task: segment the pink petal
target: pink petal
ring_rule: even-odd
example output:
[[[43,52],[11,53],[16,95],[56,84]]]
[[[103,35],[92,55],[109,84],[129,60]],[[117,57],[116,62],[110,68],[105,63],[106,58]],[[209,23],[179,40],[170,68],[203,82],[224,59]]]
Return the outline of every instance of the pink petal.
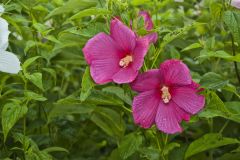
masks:
[[[160,88],[161,78],[160,74],[159,69],[151,69],[153,70],[149,70],[146,72],[138,75],[134,82],[132,83],[131,84],[132,89],[138,92],[143,92],[151,90]]]
[[[190,114],[185,111],[175,104],[174,106],[175,106],[176,113],[176,117],[179,123],[183,120],[188,121],[190,120]]]
[[[238,0],[232,0],[231,3],[232,6],[237,8],[240,9],[240,1]]]
[[[136,37],[134,32],[120,21],[116,18],[111,21],[110,34],[110,35],[116,42],[125,52],[132,53],[133,49],[135,48],[136,42]]]
[[[121,50],[111,37],[107,35],[104,33],[99,33],[88,41],[83,49],[83,52],[86,60],[88,64],[92,64],[90,63],[94,60],[100,60],[108,58],[120,59],[122,50],[121,52]]]
[[[137,77],[138,71],[133,69],[132,68],[130,65],[129,67],[123,68],[120,69],[113,77],[113,81],[116,83],[120,84],[125,83],[129,83],[131,82]]]
[[[151,127],[154,122],[160,99],[160,94],[153,90],[145,92],[144,92],[135,97],[134,96],[133,105],[133,114],[134,122],[144,128],[148,128]]]
[[[144,58],[148,50],[149,46],[148,40],[143,38],[139,38],[138,40],[137,38],[136,45],[136,46],[133,52],[133,59],[132,66],[135,70],[139,70],[142,66],[144,62]]]
[[[200,95],[197,94],[195,89],[194,89],[190,87],[173,87],[172,89],[171,87],[172,100],[181,108],[187,112],[192,114],[196,114],[198,112],[203,108],[205,103],[205,99],[204,96]]]
[[[173,134],[178,132],[182,132],[182,129],[180,125],[179,124],[183,118],[184,116],[186,119],[185,114],[184,114],[179,110],[177,109],[178,107],[175,103],[171,101],[167,104],[163,104],[161,100],[159,104],[155,120],[157,126],[159,130],[163,131],[165,133],[169,134]]]
[[[200,92],[204,90],[204,88],[200,88],[200,84],[197,83],[193,81],[192,82],[190,85],[187,86],[192,88],[196,90],[198,91],[196,92]]]
[[[146,35],[142,38],[144,38],[147,39],[149,43],[156,43],[158,38],[158,34],[156,33],[151,33]]]
[[[149,13],[145,11],[140,11],[139,14],[140,17],[141,15],[144,19],[145,25],[146,30],[151,30],[153,27],[153,23],[151,19],[151,17]]]
[[[113,75],[118,72],[120,68],[118,64],[119,63],[117,59],[112,58],[109,58],[105,59],[101,59],[92,61],[91,66],[90,64],[90,69],[91,75],[94,81],[98,84],[103,84],[109,82],[113,81],[112,80]]]
[[[189,85],[193,82],[192,81],[189,69],[188,68],[182,61],[178,60],[167,60],[160,65],[160,70],[164,78],[164,83],[167,85]]]
[[[188,86],[194,89],[198,89],[200,86],[201,85],[195,82],[193,80],[192,83]]]

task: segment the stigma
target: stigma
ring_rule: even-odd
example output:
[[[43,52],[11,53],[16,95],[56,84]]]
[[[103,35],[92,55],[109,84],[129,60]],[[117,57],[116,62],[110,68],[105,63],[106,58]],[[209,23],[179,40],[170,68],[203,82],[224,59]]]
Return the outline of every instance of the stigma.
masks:
[[[171,99],[171,93],[170,95],[169,88],[167,86],[163,86],[161,89],[162,93],[162,96],[161,97],[164,103],[169,103],[169,102]]]
[[[126,68],[132,61],[133,63],[133,57],[130,55],[128,55],[126,56],[119,61],[119,66],[123,68]]]

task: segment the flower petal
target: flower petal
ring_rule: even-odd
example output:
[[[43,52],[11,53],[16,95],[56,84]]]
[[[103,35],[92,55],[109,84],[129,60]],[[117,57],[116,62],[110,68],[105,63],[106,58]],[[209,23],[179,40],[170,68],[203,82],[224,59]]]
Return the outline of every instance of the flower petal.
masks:
[[[149,46],[148,40],[143,38],[139,38],[136,42],[136,46],[133,52],[133,59],[132,66],[135,70],[139,70],[142,66],[144,62],[144,58],[148,50]]]
[[[4,8],[1,4],[0,6],[0,14],[4,12],[5,9]]]
[[[198,112],[203,108],[205,103],[205,99],[204,96],[200,95],[198,95],[196,90],[190,87],[173,87],[172,89],[171,87],[172,100],[181,108],[187,112],[192,114],[196,114]]]
[[[0,71],[8,73],[16,74],[21,70],[20,63],[20,62],[17,56],[14,54],[13,53],[1,50],[0,51]]]
[[[156,43],[158,38],[158,34],[156,33],[150,33],[146,35],[142,38],[146,39],[149,43]]]
[[[139,94],[139,95],[134,97],[133,104],[133,114],[134,122],[144,128],[148,128],[151,127],[154,122],[160,99],[160,95],[154,90],[152,90],[150,91],[144,92]]]
[[[111,37],[107,35],[104,33],[99,33],[88,41],[83,49],[83,51],[85,58],[89,65],[94,60],[102,60],[108,58],[118,59],[118,61],[119,61],[122,55],[121,54],[122,51],[121,50]]]
[[[115,73],[117,73],[120,68],[118,64],[118,60],[113,58],[107,58],[105,59],[101,59],[92,61],[92,62],[90,66],[90,72],[93,79],[97,84],[104,84],[112,81],[112,78]]]
[[[111,21],[110,34],[110,35],[123,50],[128,53],[132,53],[133,49],[134,50],[136,43],[136,36],[134,32],[120,21],[116,18]]]
[[[173,134],[178,132],[182,132],[182,129],[180,125],[179,124],[183,118],[183,114],[177,110],[177,107],[175,103],[171,101],[167,104],[163,104],[162,100],[161,102],[160,100],[160,104],[159,104],[155,120],[157,126],[159,130],[163,131],[165,133],[169,134]]]
[[[231,6],[235,7],[239,9],[240,9],[240,1],[238,0],[232,0],[231,2]]]
[[[140,17],[141,15],[144,19],[145,25],[146,30],[151,30],[153,27],[153,23],[151,19],[151,17],[149,13],[145,11],[140,11],[139,14]]]
[[[113,81],[116,83],[120,84],[125,83],[129,83],[133,81],[137,76],[138,75],[138,71],[133,69],[133,68],[129,66],[130,67],[122,68],[113,76]]]
[[[0,50],[6,50],[8,46],[8,37],[10,33],[8,29],[8,24],[6,20],[1,18],[0,16]]]
[[[142,92],[151,90],[156,89],[158,89],[160,86],[161,78],[160,74],[159,69],[151,69],[153,70],[149,70],[146,72],[138,75],[134,82],[132,83],[131,84],[132,89],[138,92]]]
[[[181,120],[189,121],[190,119],[190,114],[185,111],[175,104],[174,106],[175,106],[176,113],[176,117],[179,123],[183,121]],[[172,103],[174,103],[173,101]]]
[[[192,81],[192,83],[186,87],[190,87],[194,89],[198,92],[200,92],[204,90],[204,88],[200,88],[200,84],[196,83],[197,82]]]
[[[168,60],[166,61],[160,65],[160,70],[162,74],[164,79],[164,83],[167,85],[189,85],[193,82],[192,81],[189,69],[188,68],[182,61],[178,60]]]

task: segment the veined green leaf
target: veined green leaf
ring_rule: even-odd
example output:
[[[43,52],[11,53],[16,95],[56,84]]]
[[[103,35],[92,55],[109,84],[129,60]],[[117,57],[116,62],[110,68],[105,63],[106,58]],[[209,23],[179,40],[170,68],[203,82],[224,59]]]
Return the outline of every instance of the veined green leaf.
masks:
[[[56,8],[47,15],[46,19],[50,18],[51,17],[56,15],[60,15],[66,13],[72,12],[78,10],[82,10],[82,9],[91,7],[96,6],[97,2],[98,1],[92,0],[68,0],[70,1],[66,2],[63,6]]]
[[[8,103],[4,105],[2,112],[2,125],[4,137],[4,141],[5,143],[8,134],[10,130],[20,118],[21,118],[26,114],[28,110],[27,106],[23,105],[22,106],[16,103],[12,102],[13,103]]]
[[[42,82],[42,73],[32,73],[34,74],[29,75],[31,74],[25,74],[26,78],[30,81],[36,86],[42,90],[44,90]]]
[[[226,11],[224,14],[223,19],[228,28],[231,32],[235,40],[236,41],[237,41],[240,46],[240,14],[239,12],[231,11]]]
[[[122,159],[126,159],[139,149],[141,144],[142,144],[143,139],[141,135],[134,132],[132,133],[131,133],[125,136],[124,137],[120,144],[118,149],[120,156]]]
[[[206,134],[202,137],[192,142],[189,146],[185,154],[185,159],[186,159],[198,153],[219,147],[227,145],[239,143],[240,142],[236,139],[224,137],[220,134],[216,133],[208,133],[210,134]]]
[[[81,91],[80,99],[81,101],[85,101],[88,96],[90,95],[91,91],[91,90],[94,86],[95,83],[93,81],[90,74],[90,69],[88,66],[85,70],[85,72],[83,76],[81,86],[82,86]]]
[[[94,16],[99,15],[103,15],[110,14],[110,11],[107,10],[102,8],[88,8],[90,9],[86,9],[79,12],[71,17],[70,16],[70,20],[79,19],[80,19],[87,16],[96,15]]]

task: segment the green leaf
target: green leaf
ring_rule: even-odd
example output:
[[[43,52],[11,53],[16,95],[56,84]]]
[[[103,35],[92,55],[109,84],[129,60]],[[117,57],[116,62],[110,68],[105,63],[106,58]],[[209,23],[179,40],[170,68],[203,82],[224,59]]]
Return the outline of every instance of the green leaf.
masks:
[[[211,89],[218,89],[222,88],[226,85],[228,84],[228,80],[226,80],[220,75],[213,72],[209,72],[205,74],[202,77],[200,82],[201,86],[201,87]]]
[[[120,144],[118,149],[120,156],[122,159],[126,159],[134,153],[139,149],[141,144],[142,144],[143,139],[141,135],[137,133],[133,132],[134,133],[131,133],[125,136],[124,137]]]
[[[225,154],[218,159],[220,160],[239,160],[240,154],[240,153],[227,153]]]
[[[70,16],[70,20],[79,19],[80,19],[87,16],[96,15],[103,15],[110,14],[110,11],[107,10],[102,8],[88,8],[90,9],[86,9],[84,10],[79,12],[71,17]]]
[[[146,148],[146,147],[142,148],[141,148],[139,152],[141,153],[141,157],[145,158],[147,160],[159,160],[160,158],[159,149],[151,147]]]
[[[49,148],[45,148],[43,151],[48,153],[55,152],[64,152],[68,153],[70,152],[66,149],[61,147],[47,147]]]
[[[210,10],[212,19],[216,22],[220,20],[221,19],[223,6],[222,4],[214,2],[212,2],[212,4],[210,6]]]
[[[92,114],[91,119],[94,123],[98,126],[109,135],[114,137],[116,136],[120,138],[122,137],[125,131],[125,124],[120,114],[120,113],[117,112],[109,108],[97,107]]]
[[[205,96],[207,101],[207,104],[203,111],[198,114],[200,117],[211,118],[219,116],[221,117],[228,118],[232,115],[231,114],[227,108],[225,106],[223,102],[218,96],[215,92],[209,91],[209,93]]]
[[[237,41],[240,46],[240,14],[239,12],[231,11],[226,11],[224,14],[223,19],[228,28],[231,32],[233,36],[235,41]]]
[[[125,90],[119,87],[113,86],[109,86],[107,87],[102,89],[102,91],[116,95],[118,97],[126,103],[130,105],[132,105],[132,101],[130,96],[126,93],[123,91]]]
[[[22,67],[25,72],[26,72],[27,68],[34,62],[39,58],[41,57],[39,56],[34,56],[36,57],[32,57],[28,59],[23,63]]]
[[[240,54],[238,54],[234,56],[231,55],[225,51],[221,50],[217,51],[213,52],[215,51],[209,51],[205,49],[204,49],[200,52],[200,56],[196,58],[201,60],[201,62],[209,58],[210,58],[214,57],[224,59],[228,61],[233,61],[240,62]]]
[[[26,114],[28,110],[27,106],[23,105],[22,106],[16,103],[8,103],[4,105],[2,112],[2,125],[4,137],[4,141],[5,143],[8,134],[10,130],[20,118],[21,118]]]
[[[60,7],[56,8],[47,15],[46,19],[47,19],[53,16],[58,15],[62,15],[62,14],[71,12],[81,10],[85,8],[90,8],[88,7],[96,6],[96,4],[97,4],[95,0],[70,0],[68,1]]]
[[[82,86],[81,90],[80,99],[81,101],[85,101],[90,94],[92,89],[93,88],[95,83],[93,81],[90,74],[90,69],[88,66],[85,70],[85,72],[83,76],[81,86]]]
[[[189,146],[185,154],[185,159],[186,159],[192,156],[201,152],[205,151],[219,147],[231,144],[235,144],[240,142],[237,139],[222,137],[222,135],[217,133],[208,133],[210,134],[206,134],[202,137],[192,142]]]
[[[136,6],[148,3],[148,2],[152,2],[149,0],[132,0],[131,3],[132,5]]]
[[[116,106],[122,106],[124,105],[123,101],[118,98],[112,94],[107,92],[103,92],[98,90],[95,90],[93,89],[91,94],[85,102],[86,102],[96,105],[103,105],[107,106],[105,105]]]
[[[194,49],[199,48],[201,48],[203,46],[199,43],[194,43],[190,45],[181,50],[181,52],[182,52]]]
[[[180,144],[173,142],[168,144],[164,147],[163,153],[164,155],[168,155],[170,152],[171,151],[175,148],[178,147],[180,147]]]
[[[27,99],[30,100],[42,101],[46,101],[48,99],[46,98],[41,95],[31,91],[25,91],[24,94]]]
[[[29,75],[31,74],[25,74],[26,78],[30,81],[36,86],[42,90],[43,91],[44,90],[42,82],[42,73],[32,73],[34,74]]]
[[[42,68],[42,70],[48,73],[52,76],[54,80],[54,84],[56,85],[57,79],[57,74],[55,70],[51,68]]]
[[[49,122],[54,118],[61,116],[69,115],[74,114],[89,114],[93,112],[95,108],[95,106],[87,104],[81,103],[70,104],[66,103],[61,103],[63,104],[54,104],[54,106],[50,112],[48,118],[48,122]]]

